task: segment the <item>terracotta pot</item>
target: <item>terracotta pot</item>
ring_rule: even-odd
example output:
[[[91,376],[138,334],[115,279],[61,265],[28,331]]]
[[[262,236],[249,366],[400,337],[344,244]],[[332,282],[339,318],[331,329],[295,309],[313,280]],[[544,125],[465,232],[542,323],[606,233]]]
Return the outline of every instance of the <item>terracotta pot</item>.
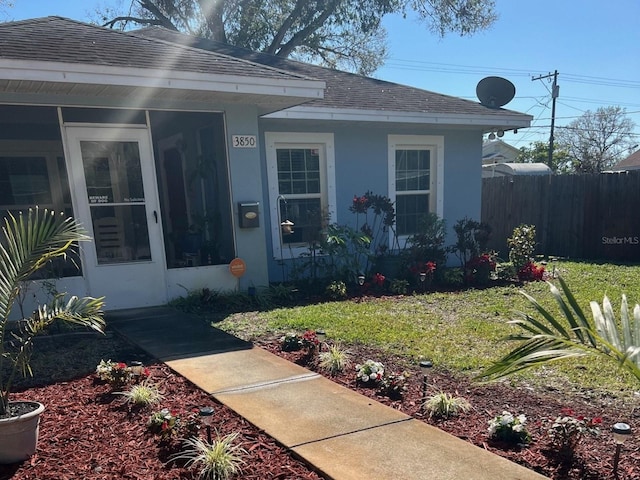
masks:
[[[16,463],[28,459],[36,450],[39,432],[39,422],[41,413],[44,411],[44,405],[36,402],[18,401],[9,404],[20,404],[32,407],[32,410],[20,415],[2,419],[0,419],[0,464],[7,464]]]

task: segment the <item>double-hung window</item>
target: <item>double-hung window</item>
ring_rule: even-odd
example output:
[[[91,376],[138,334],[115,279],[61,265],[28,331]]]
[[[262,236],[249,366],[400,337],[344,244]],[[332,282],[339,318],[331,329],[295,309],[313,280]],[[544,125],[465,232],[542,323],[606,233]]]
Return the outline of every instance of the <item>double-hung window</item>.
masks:
[[[396,218],[396,234],[400,237],[406,237],[418,232],[420,220],[426,213],[433,212],[442,217],[441,189],[437,187],[442,183],[439,176],[442,171],[442,163],[444,144],[443,138],[439,136],[389,135],[389,177],[390,181],[389,190],[391,200],[395,202]]]
[[[281,133],[267,132],[265,136],[267,149],[268,176],[272,234],[274,258],[291,258],[307,250],[310,244],[319,240],[327,218],[335,213],[335,178],[334,171],[333,134],[297,133]]]

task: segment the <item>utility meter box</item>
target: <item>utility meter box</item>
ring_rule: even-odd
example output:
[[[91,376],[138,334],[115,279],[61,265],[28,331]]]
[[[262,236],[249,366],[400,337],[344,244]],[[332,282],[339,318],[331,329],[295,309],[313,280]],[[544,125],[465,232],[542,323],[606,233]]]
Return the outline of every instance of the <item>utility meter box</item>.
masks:
[[[239,220],[240,228],[257,228],[260,226],[259,219],[259,202],[238,202],[239,214]]]

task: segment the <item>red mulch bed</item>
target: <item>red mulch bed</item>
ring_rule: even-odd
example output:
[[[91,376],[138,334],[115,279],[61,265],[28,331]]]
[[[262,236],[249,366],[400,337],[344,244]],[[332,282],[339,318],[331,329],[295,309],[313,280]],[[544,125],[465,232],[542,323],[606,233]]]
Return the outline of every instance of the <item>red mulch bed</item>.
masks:
[[[515,388],[504,383],[493,383],[489,385],[474,384],[462,376],[458,376],[434,367],[428,376],[428,395],[442,391],[466,398],[472,405],[471,412],[446,420],[427,419],[421,412],[422,386],[422,376],[417,366],[407,364],[407,360],[361,345],[349,345],[352,363],[363,362],[368,359],[383,362],[386,373],[408,371],[412,374],[407,383],[408,389],[401,399],[393,400],[379,393],[375,389],[362,387],[356,384],[353,366],[345,373],[333,378],[336,382],[398,410],[421,419],[449,433],[551,478],[559,480],[636,480],[640,479],[640,434],[636,433],[624,444],[619,464],[617,478],[613,474],[615,444],[609,431],[611,426],[618,421],[628,422],[637,433],[640,429],[640,397],[630,405],[608,397],[589,400],[556,392],[540,392],[525,388]],[[584,436],[571,459],[563,455],[554,448],[548,435],[548,428],[563,408],[571,408],[576,414],[589,418],[602,417],[602,426],[600,436]],[[504,410],[517,414],[524,413],[528,420],[527,427],[532,436],[532,443],[523,449],[493,442],[489,439],[487,431],[489,421]],[[271,338],[258,342],[261,347],[310,369],[318,371],[314,360],[310,360],[303,352],[281,352],[279,339]]]
[[[113,395],[109,386],[96,380],[92,371],[101,358],[117,361],[143,360],[151,369],[153,380],[159,383],[166,396],[161,406],[187,414],[192,408],[207,405],[215,406],[215,426],[221,434],[240,432],[239,441],[248,452],[240,479],[322,479],[270,438],[163,365],[154,363],[139,351],[116,336],[94,338],[78,346],[66,339],[51,344],[51,348],[38,348],[34,359],[37,377],[27,382],[14,398],[40,401],[47,406],[42,418],[38,451],[31,459],[20,464],[0,467],[0,479],[57,479],[144,479],[171,480],[196,478],[194,472],[166,463],[169,455],[179,448],[178,440],[164,441],[148,432],[144,425],[151,411],[132,411]],[[354,362],[370,359],[384,362],[386,372],[409,370],[415,374],[408,380],[408,390],[401,400],[392,400],[371,389],[356,386],[352,369],[332,380],[438,427],[450,433],[552,478],[572,480],[615,479],[612,471],[615,446],[607,427],[622,419],[636,429],[640,428],[640,399],[630,406],[611,398],[587,399],[554,392],[541,392],[499,384],[480,386],[436,368],[429,374],[429,392],[443,391],[465,397],[474,406],[470,412],[449,420],[438,421],[426,418],[421,414],[422,380],[415,366],[408,365],[401,359],[364,346],[349,346]],[[588,417],[603,417],[603,431],[599,437],[584,437],[573,458],[562,457],[551,446],[545,430],[564,406]],[[491,442],[487,435],[487,421],[503,410],[526,414],[533,440],[526,448],[513,448]],[[636,480],[640,478],[640,435],[635,434],[624,444],[617,480]],[[302,352],[282,352],[276,337],[257,342],[259,346],[311,369],[316,367]]]
[[[153,381],[159,384],[165,398],[160,407],[141,411],[133,411],[123,404],[121,397],[113,394],[109,385],[96,379],[91,373],[69,381],[29,388],[13,395],[14,399],[36,400],[46,405],[41,419],[38,452],[29,460],[17,465],[0,465],[0,479],[31,480],[123,480],[172,480],[197,478],[196,472],[165,463],[170,455],[178,451],[181,443],[178,439],[164,440],[148,431],[145,425],[151,412],[164,407],[186,416],[195,408],[211,405],[215,410],[213,427],[223,435],[239,431],[238,441],[247,452],[240,478],[257,480],[272,479],[321,480],[320,476],[290,454],[269,437],[224,406],[216,403],[208,395],[162,364],[152,363],[147,359]],[[100,352],[106,359],[117,361],[144,357],[129,346],[123,349],[118,349],[125,342],[114,336],[108,339],[94,338],[94,342],[115,344],[111,353],[124,355],[130,358],[109,357],[109,348],[102,348]],[[35,383],[42,383],[45,373],[36,371]],[[83,361],[85,370],[89,362]]]

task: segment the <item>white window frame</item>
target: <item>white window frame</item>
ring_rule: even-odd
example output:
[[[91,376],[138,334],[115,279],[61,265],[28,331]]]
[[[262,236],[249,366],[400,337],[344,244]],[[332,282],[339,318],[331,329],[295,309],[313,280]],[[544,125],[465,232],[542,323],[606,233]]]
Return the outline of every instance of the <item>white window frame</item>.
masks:
[[[429,211],[435,213],[441,218],[443,218],[444,164],[444,136],[426,135],[388,135],[388,174],[389,182],[388,186],[389,198],[395,205],[397,196],[396,187],[396,150],[430,150],[430,175],[429,198]],[[403,235],[398,238],[401,246],[405,243],[409,235]],[[393,245],[393,232],[390,232],[390,245]]]
[[[321,204],[328,214],[330,221],[335,221],[336,215],[335,151],[334,144],[334,135],[330,133],[296,132],[265,132],[265,138],[269,200],[271,224],[271,232],[274,258],[279,260],[295,258],[308,251],[308,245],[293,245],[282,248],[279,209],[279,193],[276,149],[283,148],[307,148],[319,149],[320,155],[321,183]]]

